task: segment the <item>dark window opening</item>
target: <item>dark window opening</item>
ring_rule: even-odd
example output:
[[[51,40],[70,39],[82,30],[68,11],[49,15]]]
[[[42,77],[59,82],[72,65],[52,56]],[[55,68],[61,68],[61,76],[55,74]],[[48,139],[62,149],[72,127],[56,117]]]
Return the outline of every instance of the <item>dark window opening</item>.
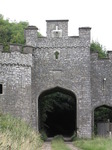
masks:
[[[4,93],[3,92],[3,88],[1,83],[0,85],[0,94]]]

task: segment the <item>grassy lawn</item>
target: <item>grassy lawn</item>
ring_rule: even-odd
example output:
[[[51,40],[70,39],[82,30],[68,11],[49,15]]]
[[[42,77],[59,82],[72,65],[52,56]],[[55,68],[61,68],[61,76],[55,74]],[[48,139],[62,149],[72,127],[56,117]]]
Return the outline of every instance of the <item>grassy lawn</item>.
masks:
[[[89,140],[81,140],[83,139],[79,140],[78,140],[74,142],[75,146],[79,147],[80,148],[82,149],[80,150],[112,150],[112,139],[110,138],[97,138],[99,137]]]
[[[0,114],[0,150],[35,150],[39,149],[39,148],[42,144],[42,142],[40,138],[40,135],[38,134],[32,129],[24,122],[18,119],[16,119],[8,115],[6,115]]]
[[[63,138],[60,136],[55,136],[57,137],[53,137],[55,138],[53,139],[51,144],[52,150],[71,150],[64,142]]]

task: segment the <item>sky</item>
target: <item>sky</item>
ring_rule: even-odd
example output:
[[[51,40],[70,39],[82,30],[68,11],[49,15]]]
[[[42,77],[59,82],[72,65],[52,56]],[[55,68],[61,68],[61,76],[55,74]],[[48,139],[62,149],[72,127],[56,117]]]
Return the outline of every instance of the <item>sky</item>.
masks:
[[[72,36],[78,35],[78,28],[81,27],[91,27],[91,40],[97,41],[107,49],[105,50],[112,50],[112,37],[111,39],[112,33],[112,0],[0,0],[0,14],[2,14],[6,20],[8,18],[12,21],[17,21],[15,22],[24,21],[28,21],[30,25],[34,25],[38,27],[41,34],[45,36],[46,34],[46,20],[67,19],[69,20],[68,27],[69,35]]]

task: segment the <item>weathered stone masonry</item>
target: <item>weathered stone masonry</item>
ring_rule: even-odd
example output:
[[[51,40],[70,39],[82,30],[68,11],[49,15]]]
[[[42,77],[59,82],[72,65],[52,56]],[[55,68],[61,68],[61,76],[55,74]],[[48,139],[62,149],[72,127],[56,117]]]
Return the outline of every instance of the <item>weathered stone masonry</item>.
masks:
[[[3,47],[4,46],[0,45],[0,84],[4,85],[3,86],[3,92],[0,96],[0,108],[3,112],[12,114],[15,116],[20,117],[29,122],[31,119],[31,74],[32,58],[32,54],[21,54],[22,48],[23,47],[15,45],[10,45],[10,53],[3,53]],[[26,50],[26,47],[24,47],[24,50]]]
[[[38,130],[38,101],[40,94],[46,91],[57,87],[68,90],[74,93],[76,97],[77,103],[77,135],[80,137],[90,138],[92,134],[93,128],[93,113],[95,108],[99,106],[104,105],[112,106],[112,52],[109,52],[109,57],[106,59],[99,59],[96,53],[90,54],[90,28],[88,27],[79,28],[79,36],[69,37],[68,34],[68,20],[47,20],[47,37],[37,37],[37,31],[38,29],[34,26],[30,26],[25,30],[26,44],[22,52],[21,46],[13,45],[10,46],[10,53],[3,53],[3,48],[0,44],[0,82],[3,86],[3,92],[0,96],[0,109],[6,113],[10,113],[27,121],[32,123],[33,127]]]

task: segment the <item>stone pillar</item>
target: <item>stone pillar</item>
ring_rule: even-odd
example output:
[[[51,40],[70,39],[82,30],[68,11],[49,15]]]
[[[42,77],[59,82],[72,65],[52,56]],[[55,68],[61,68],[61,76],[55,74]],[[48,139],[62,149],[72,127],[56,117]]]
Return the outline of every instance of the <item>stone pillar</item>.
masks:
[[[36,47],[37,43],[37,32],[38,28],[35,26],[29,26],[25,29],[25,33],[26,45]]]
[[[82,27],[80,28],[79,29],[79,37],[83,44],[87,46],[90,46],[91,33],[90,35],[91,28],[89,27]]]
[[[112,51],[108,51],[108,55],[109,59],[111,59],[112,61]]]

